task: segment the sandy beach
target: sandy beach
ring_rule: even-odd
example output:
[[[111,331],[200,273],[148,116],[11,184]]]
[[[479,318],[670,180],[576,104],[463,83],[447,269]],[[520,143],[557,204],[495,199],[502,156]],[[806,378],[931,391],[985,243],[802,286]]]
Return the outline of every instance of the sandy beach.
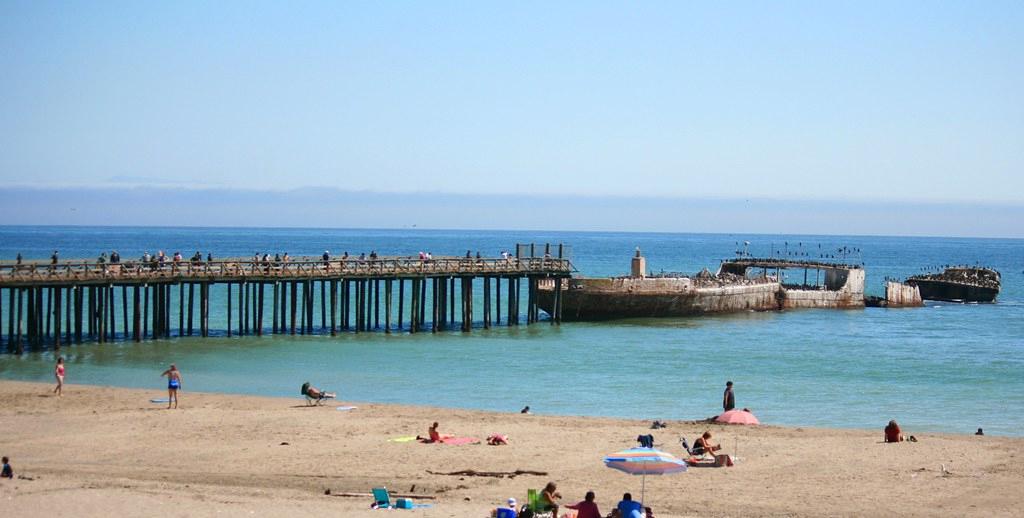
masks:
[[[375,516],[386,511],[370,510],[371,498],[336,496],[383,486],[396,493],[417,495],[416,501],[433,507],[392,512],[425,517],[482,517],[510,496],[524,502],[527,490],[555,480],[566,503],[580,501],[587,490],[595,490],[601,511],[606,514],[627,490],[639,496],[642,479],[605,468],[603,455],[636,445],[636,435],[653,433],[657,447],[681,456],[680,435],[691,441],[706,429],[738,460],[732,468],[692,468],[686,473],[646,478],[646,500],[659,518],[693,516],[1018,516],[1022,505],[1024,438],[914,433],[919,443],[882,444],[882,421],[877,431],[707,425],[702,423],[670,421],[666,429],[650,430],[648,421],[562,416],[527,415],[349,402],[307,408],[301,398],[270,398],[182,392],[180,410],[167,410],[149,399],[167,397],[160,389],[148,390],[68,385],[62,398],[53,397],[48,384],[0,381],[0,453],[9,457],[19,479],[0,481],[0,512],[8,516]],[[509,435],[508,446],[423,444],[388,440],[422,433],[436,419],[442,432],[483,439],[495,432]],[[465,470],[483,472],[546,471],[504,478],[443,474]],[[339,404],[357,405],[355,410],[337,411]]]

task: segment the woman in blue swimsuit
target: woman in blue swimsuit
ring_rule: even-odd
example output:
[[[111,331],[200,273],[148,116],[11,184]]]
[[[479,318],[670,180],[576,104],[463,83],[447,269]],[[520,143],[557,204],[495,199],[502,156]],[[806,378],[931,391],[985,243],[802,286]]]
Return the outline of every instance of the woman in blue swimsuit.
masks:
[[[163,372],[161,376],[166,376],[168,379],[168,409],[172,408],[172,402],[174,407],[176,410],[178,403],[178,398],[177,394],[181,386],[181,374],[174,364],[171,364],[169,369]]]

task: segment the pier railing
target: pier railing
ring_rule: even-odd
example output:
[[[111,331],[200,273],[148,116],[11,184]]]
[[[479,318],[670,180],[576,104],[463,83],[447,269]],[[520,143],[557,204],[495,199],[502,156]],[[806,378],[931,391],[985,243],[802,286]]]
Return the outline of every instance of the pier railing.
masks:
[[[0,286],[83,284],[144,284],[156,282],[192,281],[232,282],[237,281],[286,280],[301,280],[422,277],[500,276],[504,275],[567,276],[573,271],[569,259],[548,257],[506,258],[450,258],[421,259],[414,257],[388,257],[372,259],[331,259],[327,261],[306,258],[286,262],[273,260],[229,259],[210,261],[187,261],[98,263],[94,261],[73,260],[52,264],[40,263],[0,264]]]

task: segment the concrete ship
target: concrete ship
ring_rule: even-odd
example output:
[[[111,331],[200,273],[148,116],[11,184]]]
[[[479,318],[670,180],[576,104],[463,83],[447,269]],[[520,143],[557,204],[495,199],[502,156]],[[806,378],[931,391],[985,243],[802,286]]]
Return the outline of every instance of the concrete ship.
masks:
[[[974,302],[993,303],[1001,290],[1001,276],[999,272],[991,268],[977,267],[949,267],[939,273],[925,274],[910,277],[906,280],[906,284],[918,287],[922,299],[961,302]]]
[[[768,311],[799,308],[864,308],[864,271],[860,266],[811,261],[746,258],[723,261],[715,275],[706,269],[694,276],[675,274],[650,275],[645,273],[647,263],[638,249],[632,260],[631,276],[625,277],[599,278],[575,277],[562,285],[563,319],[567,321],[588,321],[652,317],[676,317],[746,311]],[[554,304],[554,282],[542,283],[538,285],[538,304],[550,315]],[[803,275],[803,284],[792,284],[784,281],[795,272]]]

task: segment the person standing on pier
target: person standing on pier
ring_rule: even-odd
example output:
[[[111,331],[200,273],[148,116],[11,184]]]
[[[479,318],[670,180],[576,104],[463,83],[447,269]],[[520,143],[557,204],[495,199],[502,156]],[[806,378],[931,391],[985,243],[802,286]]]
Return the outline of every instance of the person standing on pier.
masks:
[[[735,409],[735,398],[733,390],[733,381],[727,381],[725,390],[723,396],[723,407],[725,411],[729,411]]]
[[[326,249],[322,255],[322,260],[325,267],[329,272],[330,268],[330,254]]]
[[[62,388],[64,383],[65,375],[65,369],[63,357],[58,357],[55,368],[55,376],[57,384],[53,392],[59,397],[62,397]]]
[[[173,402],[173,406],[176,410],[178,403],[178,392],[181,388],[182,377],[180,371],[177,369],[175,364],[171,364],[169,369],[163,372],[160,376],[168,378],[168,409],[170,409]]]

